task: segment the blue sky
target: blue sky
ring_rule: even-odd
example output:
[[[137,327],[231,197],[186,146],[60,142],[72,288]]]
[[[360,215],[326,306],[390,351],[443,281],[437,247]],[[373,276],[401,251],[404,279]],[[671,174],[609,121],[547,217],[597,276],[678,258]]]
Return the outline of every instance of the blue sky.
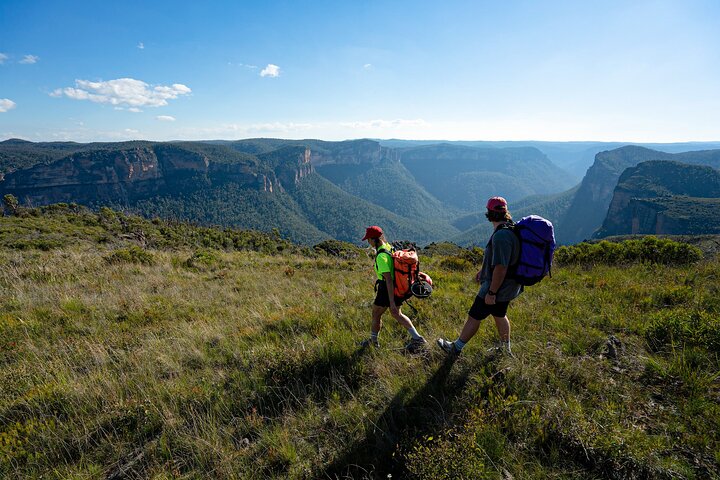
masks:
[[[335,140],[366,137],[381,138],[493,140],[717,141],[720,133],[720,1],[634,1],[340,1],[74,2],[1,0],[0,5],[0,139],[18,137],[33,140],[111,141],[129,139],[233,139],[262,136]]]

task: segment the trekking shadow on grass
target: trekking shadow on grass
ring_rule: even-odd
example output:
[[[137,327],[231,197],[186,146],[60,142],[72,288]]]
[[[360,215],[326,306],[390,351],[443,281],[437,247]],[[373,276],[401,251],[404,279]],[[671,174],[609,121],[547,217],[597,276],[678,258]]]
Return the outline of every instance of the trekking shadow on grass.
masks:
[[[395,447],[404,436],[417,438],[437,431],[438,427],[448,423],[452,405],[465,386],[470,370],[466,369],[461,373],[452,377],[448,375],[458,357],[448,356],[422,389],[407,400],[408,389],[400,391],[376,421],[366,427],[364,438],[349,447],[344,454],[320,473],[317,477],[332,479],[385,478],[390,474],[394,478],[402,478],[408,474],[403,458],[394,458]]]
[[[359,361],[365,350],[361,347],[350,355],[340,349],[330,349],[324,352],[320,357],[298,363],[291,362],[278,364],[265,374],[264,390],[253,399],[252,404],[261,415],[272,418],[279,416],[287,409],[302,408],[308,398],[320,403],[324,403],[332,392],[336,392],[342,397],[351,395],[359,389],[363,378],[363,374]]]

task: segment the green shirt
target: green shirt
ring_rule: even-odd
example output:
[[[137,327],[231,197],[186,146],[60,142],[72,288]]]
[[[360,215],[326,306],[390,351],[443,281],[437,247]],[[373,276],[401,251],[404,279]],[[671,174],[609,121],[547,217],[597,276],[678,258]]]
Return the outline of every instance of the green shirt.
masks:
[[[391,277],[394,272],[394,263],[391,255],[381,252],[376,255],[374,268],[377,276],[379,280],[384,280],[383,273],[391,273]],[[389,243],[385,243],[377,250],[384,250],[388,252],[392,252],[392,247]]]

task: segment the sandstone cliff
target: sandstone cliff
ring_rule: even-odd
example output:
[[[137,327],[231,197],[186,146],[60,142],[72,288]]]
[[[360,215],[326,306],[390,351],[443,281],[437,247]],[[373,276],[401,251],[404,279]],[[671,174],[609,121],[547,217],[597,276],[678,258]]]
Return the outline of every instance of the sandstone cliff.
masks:
[[[293,147],[277,154],[274,164],[268,164],[255,157],[209,147],[206,151],[196,146],[190,147],[181,144],[159,143],[139,147],[114,149],[105,145],[100,149],[76,153],[47,164],[39,164],[30,168],[9,173],[0,179],[0,193],[16,195],[23,204],[38,205],[60,202],[74,202],[84,204],[128,204],[140,199],[165,193],[192,190],[200,183],[220,183],[233,182],[243,187],[269,192],[280,191],[293,186],[301,179],[313,171],[311,150],[301,147]]]
[[[691,165],[670,161],[652,161],[641,163],[625,170],[621,176],[616,187],[601,229],[594,236],[599,237],[634,233],[641,234],[687,234],[696,232],[687,230],[692,222],[700,224],[707,223],[720,215],[720,211],[708,213],[707,208],[714,203],[710,199],[720,198],[720,172],[709,166]],[[704,231],[699,233],[713,233]]]

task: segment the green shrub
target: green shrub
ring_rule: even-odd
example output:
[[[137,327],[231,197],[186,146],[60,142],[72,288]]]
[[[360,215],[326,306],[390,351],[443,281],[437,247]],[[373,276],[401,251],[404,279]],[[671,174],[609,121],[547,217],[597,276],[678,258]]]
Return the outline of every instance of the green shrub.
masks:
[[[350,243],[336,240],[329,239],[319,243],[312,248],[319,254],[339,257],[348,259],[351,258],[358,258],[364,250]]]
[[[482,265],[484,257],[484,249],[477,247],[472,247],[464,251],[459,255],[464,258],[473,264],[473,265],[478,266]]]
[[[186,260],[185,265],[188,267],[201,270],[211,270],[219,267],[221,263],[221,259],[218,251],[209,249],[198,249],[193,254],[193,255]]]
[[[451,256],[443,259],[440,263],[440,267],[446,270],[453,271],[465,271],[469,270],[473,268],[473,263],[465,258],[458,256]]]
[[[130,246],[130,247],[118,249],[110,253],[104,257],[105,261],[111,264],[126,263],[152,265],[155,263],[153,254],[137,246]]]
[[[666,239],[659,239],[653,236],[649,236],[641,239],[618,242],[601,241],[597,243],[591,243],[583,242],[576,245],[559,247],[555,254],[555,260],[561,264],[606,264],[613,265],[636,262],[654,263],[670,265],[682,265],[694,263],[702,259],[702,251],[695,246]]]
[[[453,256],[461,255],[464,249],[458,245],[450,242],[433,242],[428,245],[422,249],[422,253],[427,256],[433,256],[437,255],[446,256],[455,255]]]

